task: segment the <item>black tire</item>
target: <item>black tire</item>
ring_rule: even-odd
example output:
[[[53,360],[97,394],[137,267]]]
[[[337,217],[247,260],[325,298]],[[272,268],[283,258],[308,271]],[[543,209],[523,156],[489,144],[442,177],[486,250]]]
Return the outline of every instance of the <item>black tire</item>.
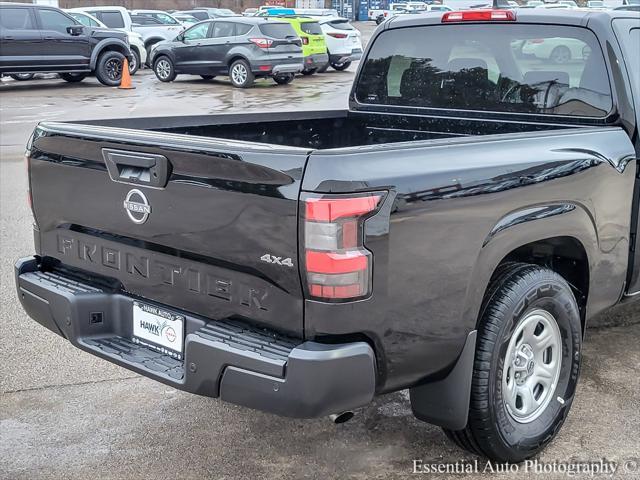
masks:
[[[343,71],[349,68],[352,62],[350,61],[346,61],[348,62],[340,63],[333,63],[331,64],[332,68],[338,71]]]
[[[208,80],[206,81],[211,80],[215,78],[215,75],[200,75],[202,79],[206,80]]]
[[[123,64],[125,56],[120,53],[115,51],[107,51],[100,54],[96,65],[95,74],[99,82],[106,86],[119,86],[121,81]]]
[[[317,73],[325,73],[329,66],[329,62],[327,62],[327,63],[317,69]]]
[[[132,57],[132,59],[129,63],[129,71],[130,75],[135,75],[135,74],[139,69],[141,65],[141,60],[140,55],[135,49],[131,49]]]
[[[162,82],[172,82],[177,76],[173,62],[167,55],[161,55],[154,59],[153,68],[154,72],[157,78]]]
[[[249,63],[241,58],[232,63],[229,69],[229,77],[232,85],[237,88],[247,88],[252,86],[255,80],[255,77],[251,70]]]
[[[274,76],[273,79],[277,84],[281,85],[285,85],[291,83],[294,79],[296,74],[292,73],[288,73],[286,74],[282,74]]]
[[[85,73],[59,73],[60,78],[70,83],[77,83],[82,81],[88,75]]]
[[[521,462],[537,454],[556,436],[564,422],[573,402],[579,375],[581,358],[582,333],[579,309],[571,288],[561,276],[548,269],[534,265],[511,263],[501,267],[488,291],[479,325],[474,366],[468,423],[465,429],[457,431],[444,430],[447,436],[465,450],[498,462]],[[537,322],[537,313],[553,319],[557,328],[550,324],[558,336],[556,359],[562,359],[557,368],[556,387],[542,390],[539,397],[541,404],[530,418],[517,419],[507,405],[507,390],[503,391],[504,379],[510,379],[517,392],[520,373],[514,374],[512,368],[519,359],[517,355],[506,361],[507,350],[521,338],[515,336],[528,317],[534,320],[530,331],[541,336],[547,327]],[[539,367],[537,359],[523,361],[525,372],[524,386],[528,386],[529,376]],[[545,355],[551,360],[551,352],[543,350],[541,359],[546,364]],[[536,386],[531,389],[535,398]],[[518,350],[528,346],[523,344]]]
[[[571,59],[571,52],[569,48],[565,46],[561,45],[554,48],[551,53],[549,59],[554,63],[559,65],[568,63]]]
[[[301,72],[302,74],[307,76],[315,74],[317,70],[318,69],[314,68],[312,69],[304,70]]]
[[[12,78],[17,81],[27,81],[33,79],[35,75],[34,73],[22,73],[20,74],[14,74],[8,75]]]

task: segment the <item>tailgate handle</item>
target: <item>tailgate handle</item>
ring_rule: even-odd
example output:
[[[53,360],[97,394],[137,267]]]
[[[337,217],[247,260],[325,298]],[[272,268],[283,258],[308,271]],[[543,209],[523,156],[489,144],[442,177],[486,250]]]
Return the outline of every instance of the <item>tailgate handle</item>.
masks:
[[[111,179],[116,182],[147,186],[159,188],[164,188],[168,181],[171,169],[171,165],[167,158],[162,155],[127,151],[112,149],[103,149],[102,152]]]

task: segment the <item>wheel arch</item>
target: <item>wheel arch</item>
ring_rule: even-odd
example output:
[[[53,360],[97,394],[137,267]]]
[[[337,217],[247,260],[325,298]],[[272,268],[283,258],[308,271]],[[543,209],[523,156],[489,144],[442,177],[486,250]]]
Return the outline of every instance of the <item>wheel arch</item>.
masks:
[[[165,40],[166,39],[160,36],[153,36],[146,39],[144,39],[144,42],[145,48],[148,48],[156,43],[160,42]]]
[[[95,69],[98,59],[103,52],[110,51],[115,51],[127,57],[131,55],[130,47],[123,41],[116,38],[110,39],[105,39],[98,43],[94,49],[91,55],[90,62],[90,66],[91,70]]]
[[[229,69],[233,63],[238,60],[242,60],[246,61],[249,65],[251,68],[251,64],[246,55],[237,51],[231,51],[228,55],[226,62],[226,65]]]
[[[593,218],[585,207],[571,203],[561,203],[532,206],[510,213],[498,221],[487,237],[477,259],[472,271],[465,301],[464,322],[470,330],[477,328],[486,294],[499,267],[508,262],[530,263],[546,267],[556,272],[570,284],[580,308],[583,330],[589,315],[589,306],[592,290],[592,268],[598,256],[599,239]]]

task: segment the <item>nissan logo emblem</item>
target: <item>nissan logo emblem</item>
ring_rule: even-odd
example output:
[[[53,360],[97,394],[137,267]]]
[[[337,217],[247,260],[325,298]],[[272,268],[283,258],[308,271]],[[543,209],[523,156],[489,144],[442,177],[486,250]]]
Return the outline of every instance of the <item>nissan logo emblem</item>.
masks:
[[[126,212],[131,221],[137,224],[142,224],[146,222],[151,212],[151,207],[146,197],[143,192],[137,189],[132,189],[127,194],[123,203]]]

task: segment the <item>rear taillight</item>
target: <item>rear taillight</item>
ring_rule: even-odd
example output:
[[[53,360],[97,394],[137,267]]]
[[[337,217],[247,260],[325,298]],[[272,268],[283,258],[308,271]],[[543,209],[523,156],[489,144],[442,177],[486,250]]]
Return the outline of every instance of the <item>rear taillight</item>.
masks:
[[[509,10],[487,9],[485,10],[474,10],[449,12],[445,13],[442,18],[442,23],[454,22],[477,21],[516,21],[516,15],[514,11]]]
[[[544,43],[544,39],[532,39],[528,41],[528,43],[533,44],[540,44]]]
[[[341,39],[347,38],[348,35],[343,33],[335,33],[329,32],[328,35],[334,38]]]
[[[257,46],[261,48],[268,48],[273,44],[273,40],[264,38],[250,38],[249,40]]]
[[[309,38],[304,36],[302,36],[301,38],[300,36],[303,45],[308,45],[309,43]]]
[[[356,196],[329,196],[307,197],[304,202],[304,259],[307,287],[311,297],[322,300],[351,300],[367,296],[371,291],[372,253],[364,247],[364,221],[376,211],[384,194],[376,193]]]

